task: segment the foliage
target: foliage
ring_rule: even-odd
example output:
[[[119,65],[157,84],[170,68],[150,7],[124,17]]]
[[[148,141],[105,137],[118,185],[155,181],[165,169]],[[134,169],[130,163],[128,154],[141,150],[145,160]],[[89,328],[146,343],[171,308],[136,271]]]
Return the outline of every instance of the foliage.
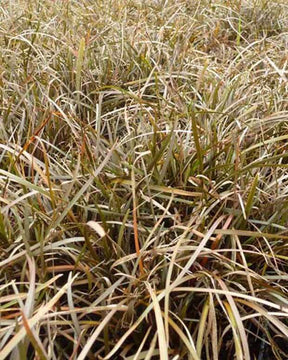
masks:
[[[0,140],[0,202],[0,358],[23,359],[190,359],[287,359],[288,269],[287,263],[288,159],[287,44],[288,6],[285,2],[260,0],[249,1],[129,0],[53,0],[2,0],[0,6]]]

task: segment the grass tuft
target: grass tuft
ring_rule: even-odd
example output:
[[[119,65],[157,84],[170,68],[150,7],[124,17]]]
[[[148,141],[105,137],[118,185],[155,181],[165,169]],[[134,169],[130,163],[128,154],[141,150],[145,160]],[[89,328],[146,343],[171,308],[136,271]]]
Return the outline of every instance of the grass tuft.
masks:
[[[288,358],[288,261],[287,243],[288,237],[288,150],[287,53],[288,7],[284,0],[235,1],[223,0],[191,2],[187,0],[49,1],[2,0],[0,8],[0,359],[118,359],[259,360]]]

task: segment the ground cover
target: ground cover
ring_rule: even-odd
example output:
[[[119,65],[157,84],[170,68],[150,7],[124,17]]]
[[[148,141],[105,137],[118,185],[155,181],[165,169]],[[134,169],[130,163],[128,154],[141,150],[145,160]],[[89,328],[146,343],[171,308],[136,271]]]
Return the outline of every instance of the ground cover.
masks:
[[[187,359],[191,360],[208,359],[288,359],[287,241],[288,237],[288,153],[287,149],[288,129],[287,75],[288,51],[288,4],[284,1],[188,1],[85,0],[47,1],[2,0],[0,6],[0,272],[0,359]]]

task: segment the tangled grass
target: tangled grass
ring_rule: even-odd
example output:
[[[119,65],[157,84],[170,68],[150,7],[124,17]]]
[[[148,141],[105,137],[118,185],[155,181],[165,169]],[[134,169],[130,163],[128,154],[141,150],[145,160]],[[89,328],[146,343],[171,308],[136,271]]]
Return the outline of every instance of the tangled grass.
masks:
[[[287,64],[288,4],[284,1],[256,0],[252,1],[126,0],[41,0],[2,0],[0,6],[0,164],[0,359],[147,359],[212,359],[288,359],[288,299],[287,292],[288,270],[288,156],[287,145],[288,135]]]

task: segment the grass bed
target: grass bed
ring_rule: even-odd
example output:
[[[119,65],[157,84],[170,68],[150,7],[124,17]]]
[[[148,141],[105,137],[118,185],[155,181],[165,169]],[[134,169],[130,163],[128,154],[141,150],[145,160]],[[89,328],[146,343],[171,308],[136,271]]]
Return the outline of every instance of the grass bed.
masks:
[[[288,161],[287,142],[288,138],[287,63],[288,4],[284,1],[164,0],[135,1],[67,0],[42,1],[2,0],[0,6],[0,202],[0,359],[118,359],[259,360],[288,358],[288,265]]]

